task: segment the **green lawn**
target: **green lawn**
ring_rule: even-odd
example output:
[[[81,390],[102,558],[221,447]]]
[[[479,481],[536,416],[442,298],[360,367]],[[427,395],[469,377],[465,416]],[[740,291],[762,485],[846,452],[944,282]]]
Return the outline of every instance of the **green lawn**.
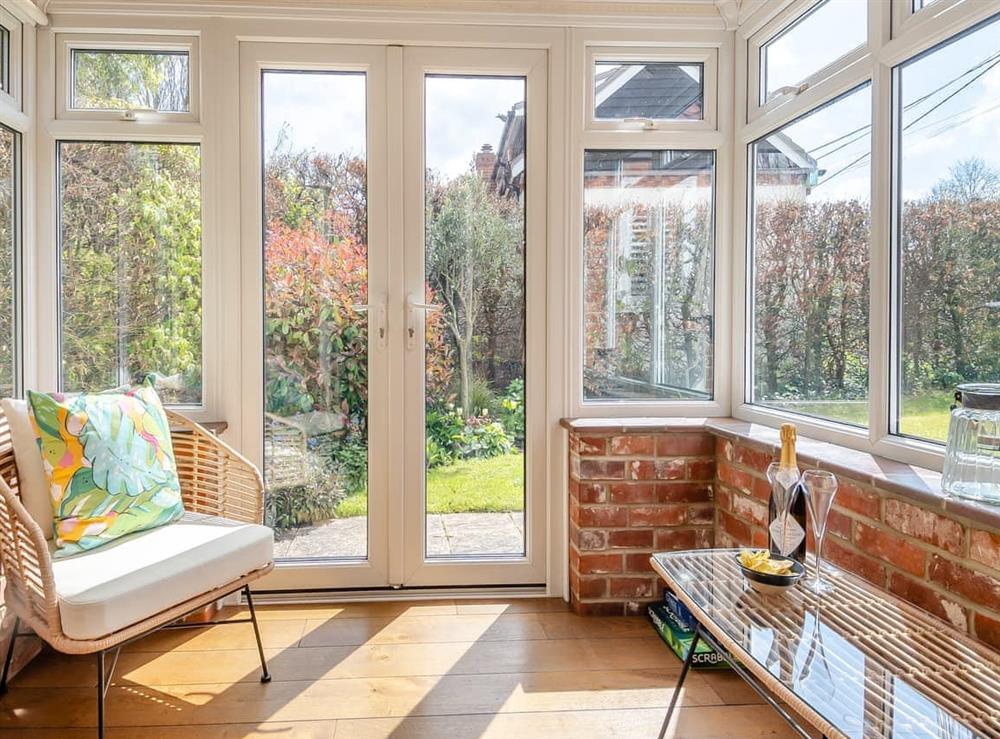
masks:
[[[900,431],[906,435],[940,441],[946,441],[950,415],[950,406],[953,401],[953,393],[949,391],[937,391],[903,398]],[[865,401],[826,402],[776,403],[767,405],[808,415],[812,415],[864,426],[868,424],[868,405]]]
[[[498,512],[523,511],[524,499],[523,479],[524,469],[523,454],[510,454],[486,459],[472,459],[448,466],[433,469],[427,472],[427,513]],[[365,515],[367,511],[367,493],[359,493],[346,498],[338,504],[335,515],[339,518]]]

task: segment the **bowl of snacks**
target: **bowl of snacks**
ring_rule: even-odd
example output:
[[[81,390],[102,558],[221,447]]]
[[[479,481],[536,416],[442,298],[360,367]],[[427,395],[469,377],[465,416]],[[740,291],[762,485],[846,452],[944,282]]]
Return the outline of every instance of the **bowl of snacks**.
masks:
[[[742,549],[736,556],[736,560],[744,576],[755,591],[766,594],[781,593],[799,581],[805,573],[805,568],[801,563],[793,559],[772,553],[766,550],[758,550]]]

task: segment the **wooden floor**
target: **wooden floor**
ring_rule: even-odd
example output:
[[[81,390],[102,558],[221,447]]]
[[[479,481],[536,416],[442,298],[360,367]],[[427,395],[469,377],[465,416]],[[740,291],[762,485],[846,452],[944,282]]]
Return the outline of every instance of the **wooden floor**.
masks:
[[[123,650],[108,697],[108,737],[271,737],[288,738],[463,737],[528,738],[539,737],[655,737],[681,666],[642,618],[580,618],[568,612],[561,601],[536,599],[507,601],[454,601],[258,607],[273,683],[260,685],[256,650],[249,624],[157,633]],[[93,657],[69,657],[46,652],[12,681],[9,693],[0,700],[0,736],[91,737],[94,731],[96,674]],[[732,673],[693,672],[688,678],[670,736],[683,738],[793,736],[781,719]]]

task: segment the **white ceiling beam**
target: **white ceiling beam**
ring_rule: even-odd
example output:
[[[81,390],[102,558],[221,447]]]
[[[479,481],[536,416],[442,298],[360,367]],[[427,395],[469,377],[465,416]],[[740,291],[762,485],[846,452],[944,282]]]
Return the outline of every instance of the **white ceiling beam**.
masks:
[[[719,30],[727,27],[717,2],[733,3],[739,0],[284,0],[272,0],[48,0],[48,14],[104,14],[209,16],[302,19],[385,20],[412,22],[453,23],[484,22],[511,25],[585,26],[698,28]]]

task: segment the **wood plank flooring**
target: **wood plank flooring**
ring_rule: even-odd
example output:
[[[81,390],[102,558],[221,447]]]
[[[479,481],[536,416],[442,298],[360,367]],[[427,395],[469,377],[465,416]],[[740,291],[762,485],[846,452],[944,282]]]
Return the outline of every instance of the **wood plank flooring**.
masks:
[[[159,632],[123,650],[107,700],[109,738],[279,737],[290,739],[463,738],[656,737],[681,666],[642,618],[584,618],[573,615],[559,599],[530,600],[405,602],[258,607],[263,639],[274,681],[260,685],[259,664],[249,624]],[[0,703],[0,733],[5,737],[91,737],[96,720],[94,659],[46,652],[15,678]],[[732,673],[693,672],[689,677],[669,736],[686,739],[777,737],[794,736],[778,716]],[[236,619],[246,614],[234,608],[225,615]]]

